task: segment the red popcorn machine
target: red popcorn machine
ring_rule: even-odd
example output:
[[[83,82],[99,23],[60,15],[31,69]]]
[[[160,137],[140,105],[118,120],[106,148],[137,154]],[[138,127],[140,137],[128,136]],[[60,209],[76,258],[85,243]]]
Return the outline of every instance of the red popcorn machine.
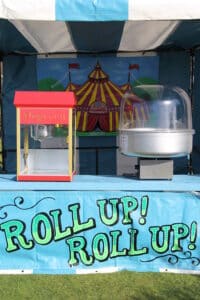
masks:
[[[75,111],[76,99],[74,93],[69,91],[58,92],[50,91],[15,91],[14,104],[16,107],[16,119],[17,157],[17,181],[72,181],[73,174],[75,173],[75,144],[76,138]]]

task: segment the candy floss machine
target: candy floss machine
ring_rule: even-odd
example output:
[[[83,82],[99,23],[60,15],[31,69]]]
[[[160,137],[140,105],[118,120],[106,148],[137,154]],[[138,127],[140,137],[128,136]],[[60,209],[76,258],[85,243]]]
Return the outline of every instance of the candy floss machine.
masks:
[[[139,158],[139,176],[143,179],[171,179],[173,174],[173,162],[172,158],[176,157],[187,156],[192,151],[193,137],[194,131],[192,128],[191,101],[185,91],[178,87],[170,87],[159,85],[139,85],[132,89],[132,91],[124,95],[121,101],[119,135],[120,133],[120,152],[128,156],[134,156]]]
[[[71,181],[74,173],[75,173],[75,140],[76,136],[75,127],[75,109],[76,101],[74,93],[69,91],[61,92],[29,91],[15,91],[14,104],[16,106],[17,132],[17,181]]]

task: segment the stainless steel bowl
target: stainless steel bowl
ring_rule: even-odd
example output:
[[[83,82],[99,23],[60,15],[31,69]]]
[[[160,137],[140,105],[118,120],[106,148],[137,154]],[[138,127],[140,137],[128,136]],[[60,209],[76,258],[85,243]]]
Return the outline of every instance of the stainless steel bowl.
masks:
[[[192,151],[192,147],[194,130],[172,130],[145,128],[139,128],[135,129],[126,129],[120,130],[120,152],[128,156],[160,158],[175,157],[186,156]]]

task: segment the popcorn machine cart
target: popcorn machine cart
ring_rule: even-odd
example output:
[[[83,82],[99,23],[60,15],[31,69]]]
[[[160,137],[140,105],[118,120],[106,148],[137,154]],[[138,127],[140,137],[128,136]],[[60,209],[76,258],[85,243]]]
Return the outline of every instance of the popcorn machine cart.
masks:
[[[14,99],[14,105],[16,106],[17,120],[17,181],[71,181],[74,173],[75,173],[75,114],[74,109],[76,102],[74,93],[69,91],[61,92],[27,91],[16,91]]]

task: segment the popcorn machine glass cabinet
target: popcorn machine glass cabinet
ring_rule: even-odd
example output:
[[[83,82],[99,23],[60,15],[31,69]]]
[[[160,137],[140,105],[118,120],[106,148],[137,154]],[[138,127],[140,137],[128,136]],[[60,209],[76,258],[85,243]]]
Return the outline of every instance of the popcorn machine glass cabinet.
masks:
[[[28,108],[22,107],[17,109],[17,180],[22,181],[71,181],[75,170],[75,113],[72,107],[63,108],[63,107],[54,108],[50,107],[34,108]]]

